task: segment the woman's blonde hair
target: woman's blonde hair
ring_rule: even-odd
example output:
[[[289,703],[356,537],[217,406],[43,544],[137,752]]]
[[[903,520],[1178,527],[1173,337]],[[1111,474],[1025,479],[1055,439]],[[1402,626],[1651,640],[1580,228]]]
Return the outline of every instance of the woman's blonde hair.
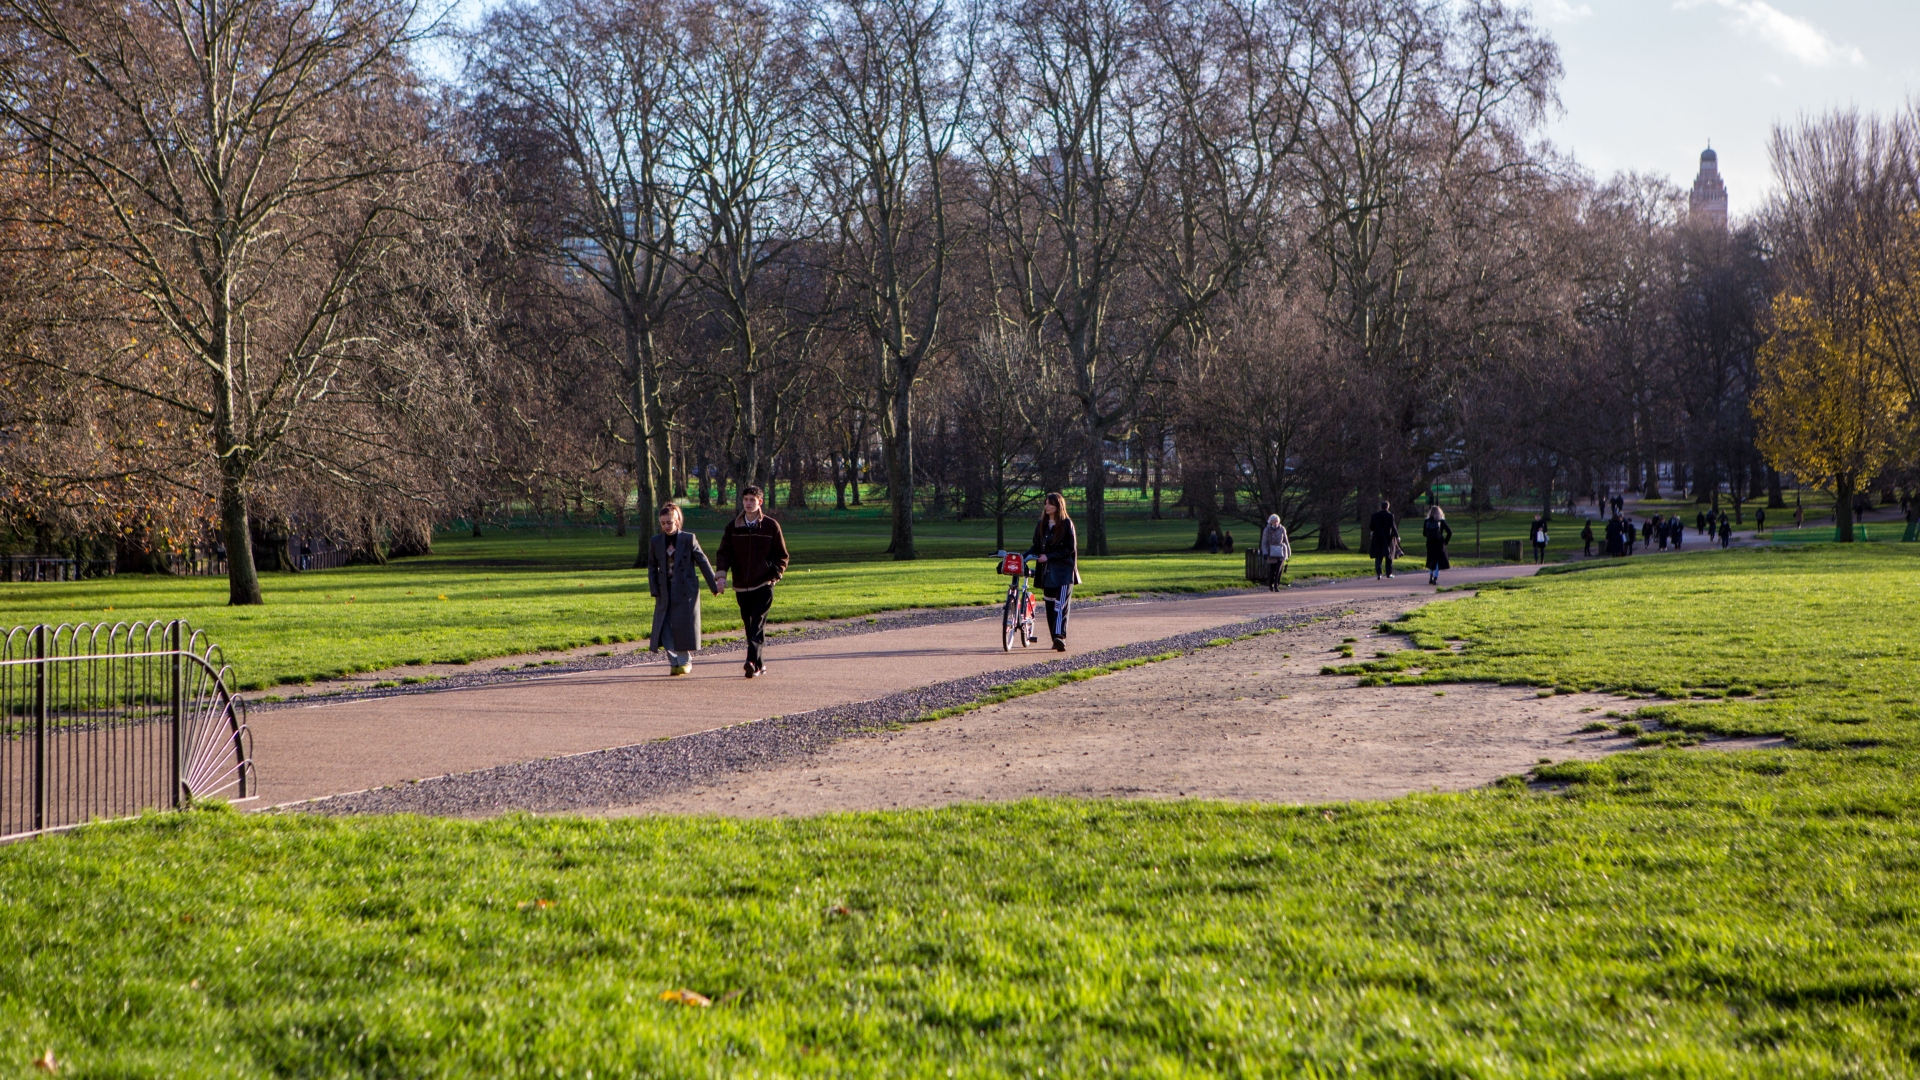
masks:
[[[656,518],[671,516],[676,522],[684,522],[684,514],[681,507],[676,502],[668,502],[660,506],[656,514]]]
[[[1269,515],[1266,523],[1268,527],[1276,527],[1282,524],[1280,517],[1277,513]]]
[[[1435,504],[1430,506],[1427,516],[1428,520],[1445,520],[1445,515],[1441,505]]]

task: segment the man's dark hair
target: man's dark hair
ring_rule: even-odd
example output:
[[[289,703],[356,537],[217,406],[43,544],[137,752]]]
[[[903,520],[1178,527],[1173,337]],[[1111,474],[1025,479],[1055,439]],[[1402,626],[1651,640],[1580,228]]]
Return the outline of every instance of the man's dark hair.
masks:
[[[739,490],[739,497],[743,499],[749,495],[761,498],[764,503],[765,499],[763,490],[757,485],[749,485]]]
[[[1379,509],[1383,511],[1390,509],[1390,503],[1386,500],[1381,500]]]

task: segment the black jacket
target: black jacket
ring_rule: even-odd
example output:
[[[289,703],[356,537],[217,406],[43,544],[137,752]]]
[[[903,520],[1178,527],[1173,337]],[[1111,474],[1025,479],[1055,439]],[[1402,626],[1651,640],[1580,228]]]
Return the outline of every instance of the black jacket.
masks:
[[[1425,543],[1426,566],[1431,569],[1450,570],[1447,548],[1454,534],[1449,523],[1444,519],[1428,519],[1422,523],[1422,532]]]
[[[1077,533],[1071,518],[1049,532],[1045,517],[1036,525],[1031,551],[1036,555],[1045,554],[1049,561],[1040,567],[1038,576],[1043,589],[1056,589],[1064,585],[1079,584],[1081,579],[1077,571]]]
[[[1370,520],[1369,529],[1369,556],[1375,558],[1384,558],[1392,555],[1392,540],[1398,538],[1397,519],[1390,510],[1383,510],[1375,513]]]

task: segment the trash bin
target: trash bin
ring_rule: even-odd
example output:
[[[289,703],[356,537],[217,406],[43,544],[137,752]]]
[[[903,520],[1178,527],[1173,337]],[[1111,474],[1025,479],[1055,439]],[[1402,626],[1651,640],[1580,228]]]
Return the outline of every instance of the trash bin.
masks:
[[[1502,540],[1502,558],[1507,561],[1519,562],[1522,556],[1522,541],[1517,539]]]
[[[1264,584],[1266,579],[1266,558],[1255,549],[1245,550],[1245,579],[1252,582]]]

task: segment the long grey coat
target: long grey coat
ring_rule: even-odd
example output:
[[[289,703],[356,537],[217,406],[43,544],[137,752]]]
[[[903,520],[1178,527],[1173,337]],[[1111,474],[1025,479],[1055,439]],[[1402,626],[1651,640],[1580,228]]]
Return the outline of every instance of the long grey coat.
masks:
[[[662,648],[662,635],[670,618],[676,651],[697,651],[701,643],[700,583],[696,575],[696,566],[710,590],[716,585],[714,570],[693,533],[682,530],[671,539],[676,545],[671,576],[667,567],[667,536],[656,532],[650,539],[648,570],[649,589],[655,603],[649,647],[652,652]]]

